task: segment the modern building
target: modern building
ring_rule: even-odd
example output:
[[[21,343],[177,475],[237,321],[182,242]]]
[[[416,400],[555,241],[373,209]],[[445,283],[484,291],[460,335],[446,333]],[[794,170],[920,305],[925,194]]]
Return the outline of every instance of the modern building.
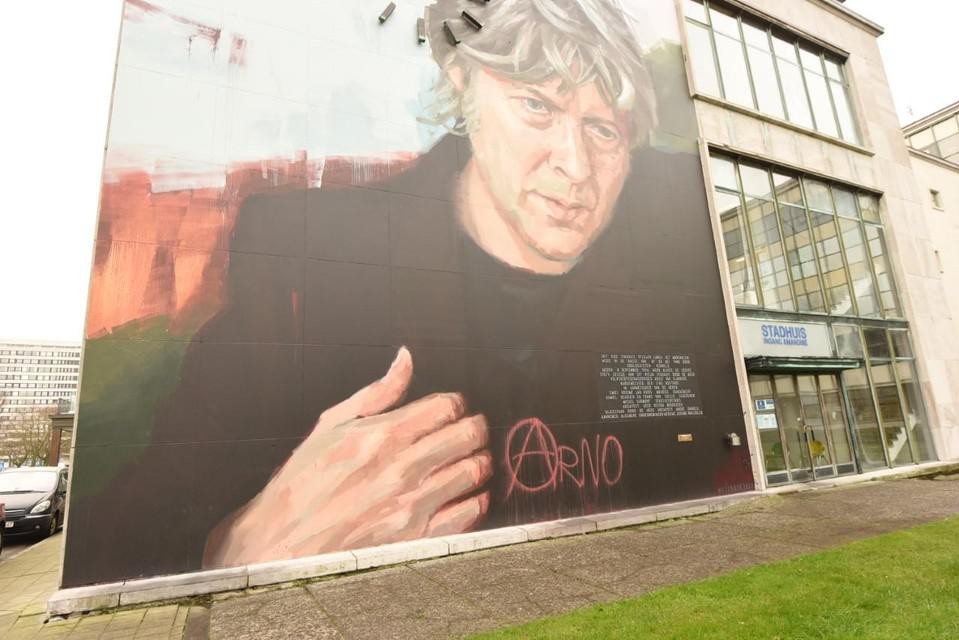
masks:
[[[957,289],[954,277],[937,258],[936,234],[930,223],[932,192],[920,188],[912,166],[930,152],[955,153],[955,119],[929,119],[936,132],[912,125],[912,150],[903,140],[878,48],[881,27],[831,0],[735,2],[684,0],[689,76],[709,162],[717,229],[735,321],[735,339],[740,357],[744,414],[748,416],[758,487],[797,482],[959,457],[955,403],[959,388],[954,321],[945,302]],[[940,211],[940,227],[950,226]]]
[[[80,347],[69,343],[7,342],[0,344],[0,468],[9,464],[42,464],[47,457],[45,452],[50,448],[52,431],[48,416],[57,413],[74,411],[76,403],[79,373]]]
[[[904,248],[905,253],[916,256],[916,268],[925,286],[925,329],[917,332],[917,340],[924,345],[924,351],[935,356],[929,362],[929,384],[926,391],[937,417],[943,444],[943,454],[946,458],[959,456],[959,341],[956,337],[959,333],[959,141],[959,102],[904,127],[904,133],[908,141],[911,164],[918,186],[918,198],[922,206],[922,215],[913,221],[921,230],[923,242]]]
[[[0,342],[0,425],[16,414],[35,410],[56,409],[71,410],[75,407],[80,366],[80,345],[62,342]]]
[[[527,531],[530,524],[616,512],[959,459],[955,236],[954,110],[917,123],[902,133],[877,46],[883,29],[835,0],[573,0],[485,4],[454,0],[410,1],[382,20],[365,5],[299,0],[210,12],[169,0],[127,4],[119,56],[84,347],[85,371],[72,451],[72,496],[61,586],[95,589],[61,593],[55,612],[83,608],[82,594],[119,599],[139,578],[194,572],[176,596],[216,590],[218,569],[244,567],[250,577],[273,561],[312,558],[317,571],[342,571],[438,553],[427,538],[465,533],[474,549]],[[370,547],[413,540],[392,555]],[[460,18],[465,5],[482,28]]]

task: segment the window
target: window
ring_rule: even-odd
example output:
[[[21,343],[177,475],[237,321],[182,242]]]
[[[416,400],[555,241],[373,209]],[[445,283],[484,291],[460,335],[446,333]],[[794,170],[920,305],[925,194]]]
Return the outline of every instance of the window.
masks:
[[[892,466],[929,461],[935,458],[917,378],[913,351],[907,329],[839,324],[832,324],[837,356],[865,360],[865,365],[861,368],[844,371],[842,377],[852,412],[852,425],[855,431],[860,460],[865,468],[877,468],[888,464]]]
[[[761,308],[772,311],[789,311],[882,319],[900,319],[902,315],[900,302],[888,261],[884,232],[880,223],[878,198],[874,195],[817,179],[792,174],[713,153],[710,159],[716,205],[720,216],[734,300],[737,305]]]
[[[867,349],[869,369],[875,391],[880,420],[885,438],[885,443],[889,459],[894,465],[926,461],[933,458],[931,441],[927,431],[925,414],[919,392],[913,353],[908,334],[905,330],[876,328],[863,328]]]
[[[935,124],[929,126],[909,136],[908,141],[913,148],[949,161],[959,164],[959,115],[953,115]]]
[[[841,59],[795,36],[781,32],[727,7],[715,0],[684,0],[690,62],[697,91],[762,112],[855,144],[860,144],[860,137],[851,106],[849,87]]]

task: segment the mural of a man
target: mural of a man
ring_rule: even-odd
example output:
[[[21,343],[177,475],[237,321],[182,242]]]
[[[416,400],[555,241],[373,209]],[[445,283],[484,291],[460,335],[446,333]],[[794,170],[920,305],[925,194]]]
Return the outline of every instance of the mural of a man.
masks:
[[[455,133],[469,140],[468,159],[461,157],[462,170],[449,176],[435,172],[430,152],[401,180],[449,180],[448,212],[471,243],[506,266],[531,273],[559,276],[573,269],[599,234],[607,228],[630,167],[630,149],[644,142],[654,120],[654,97],[636,42],[621,12],[609,0],[502,0],[484,11],[470,2],[442,0],[429,8],[430,44],[443,73],[438,89],[437,119],[454,123]],[[488,426],[484,413],[471,413],[461,390],[434,394],[403,404],[416,369],[415,355],[403,346],[384,377],[323,412],[310,435],[256,497],[217,527],[208,545],[205,563],[211,566],[233,565],[466,531],[486,514],[491,494],[482,488],[494,470],[487,450]],[[488,27],[476,33],[463,33],[463,43],[453,48],[442,33],[442,21],[453,19],[465,7],[481,15]],[[275,205],[268,199],[242,209],[238,226],[270,216]],[[321,194],[310,205],[310,211],[324,208]],[[438,142],[440,148],[457,144],[451,139]]]
[[[192,477],[169,477],[170,459],[148,451],[104,492],[102,509],[149,494],[159,518],[178,510],[190,516],[155,549],[129,548],[134,572],[157,573],[241,565],[636,506],[658,500],[700,496],[748,476],[748,467],[724,451],[696,449],[690,474],[674,475],[674,428],[652,429],[635,421],[604,422],[600,417],[597,358],[603,353],[695,352],[708,375],[726,376],[726,382],[704,387],[702,401],[716,416],[707,427],[720,433],[741,419],[703,190],[668,187],[703,182],[698,154],[653,152],[647,145],[657,119],[657,93],[629,21],[615,0],[438,0],[427,7],[429,45],[440,71],[432,111],[421,118],[451,129],[427,152],[383,181],[368,183],[326,175],[320,188],[253,195],[240,208],[231,240],[226,306],[190,341],[174,393],[156,410],[153,443],[195,443]],[[679,245],[694,252],[682,276],[665,266]],[[148,526],[132,516],[114,540],[142,538]],[[484,22],[481,30],[471,30],[458,17],[465,8]],[[664,235],[652,227],[673,217],[683,232]],[[447,20],[462,40],[454,47],[442,32]],[[735,473],[729,482],[716,474],[731,463]],[[537,425],[515,439],[517,425]],[[110,553],[123,555],[122,541]]]

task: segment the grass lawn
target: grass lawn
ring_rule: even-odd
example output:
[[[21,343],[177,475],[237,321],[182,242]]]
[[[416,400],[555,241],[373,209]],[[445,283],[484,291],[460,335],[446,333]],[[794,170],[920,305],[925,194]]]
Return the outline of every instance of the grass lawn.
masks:
[[[667,588],[638,598],[595,606],[476,638],[626,638],[743,640],[848,639],[959,640],[959,518],[955,518],[850,544],[823,552],[769,565],[758,566],[696,583]]]

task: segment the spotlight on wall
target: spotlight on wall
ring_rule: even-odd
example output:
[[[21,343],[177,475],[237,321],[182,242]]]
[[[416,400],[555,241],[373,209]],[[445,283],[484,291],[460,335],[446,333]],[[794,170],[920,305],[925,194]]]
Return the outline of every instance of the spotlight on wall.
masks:
[[[460,42],[460,40],[455,33],[447,21],[443,21],[443,29],[449,42],[454,46],[458,45]]]
[[[483,26],[481,22],[464,9],[461,13],[463,20],[473,28],[477,30],[481,30]]]
[[[731,433],[727,433],[725,437],[727,444],[731,447],[737,447],[741,446],[741,438],[737,433],[733,432]]]
[[[386,22],[390,17],[394,11],[396,7],[395,2],[390,2],[384,9],[380,15],[378,19],[381,24]]]
[[[420,45],[426,42],[426,37],[425,18],[418,18],[416,24],[417,40]]]

